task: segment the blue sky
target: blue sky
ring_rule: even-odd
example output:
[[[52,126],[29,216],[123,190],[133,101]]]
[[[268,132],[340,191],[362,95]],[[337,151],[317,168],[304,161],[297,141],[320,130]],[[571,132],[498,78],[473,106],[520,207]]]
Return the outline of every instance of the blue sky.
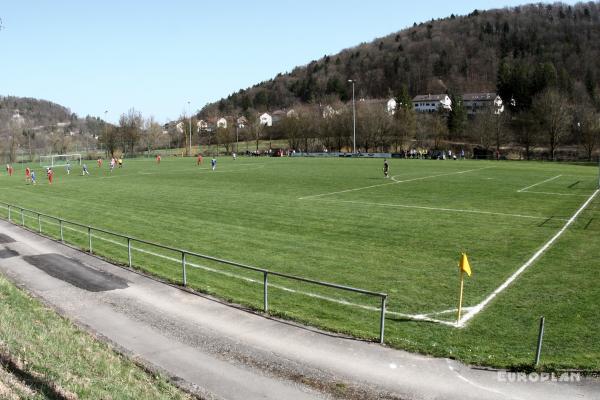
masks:
[[[519,5],[521,1],[443,1],[357,0],[253,1],[115,0],[89,1],[5,0],[0,5],[0,14],[4,27],[0,32],[0,94],[46,99],[66,106],[81,116],[90,115],[103,117],[106,109],[109,121],[115,122],[121,114],[133,107],[146,117],[153,116],[160,122],[176,118],[189,109],[194,111],[239,89],[248,87],[328,54],[392,33],[419,22],[454,14],[463,15],[474,10]]]

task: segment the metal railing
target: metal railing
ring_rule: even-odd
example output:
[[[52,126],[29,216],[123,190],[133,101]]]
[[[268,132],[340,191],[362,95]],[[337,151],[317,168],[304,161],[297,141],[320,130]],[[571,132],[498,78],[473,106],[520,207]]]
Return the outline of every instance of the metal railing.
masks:
[[[238,263],[201,254],[187,250],[173,247],[95,227],[75,222],[4,202],[0,202],[8,211],[8,221],[17,225],[19,224],[13,220],[12,212],[16,210],[20,215],[20,224],[23,228],[30,229],[25,223],[25,212],[37,217],[37,232],[42,235],[42,217],[58,222],[60,242],[65,243],[64,234],[64,225],[69,224],[87,230],[88,243],[87,251],[93,255],[93,231],[121,238],[127,240],[127,258],[129,267],[133,267],[132,256],[132,243],[138,243],[181,254],[181,282],[183,286],[187,286],[187,256],[191,256],[263,274],[263,312],[269,313],[268,291],[269,283],[269,276],[273,276],[314,285],[380,298],[379,343],[384,343],[384,335],[387,294],[326,282],[315,280]]]

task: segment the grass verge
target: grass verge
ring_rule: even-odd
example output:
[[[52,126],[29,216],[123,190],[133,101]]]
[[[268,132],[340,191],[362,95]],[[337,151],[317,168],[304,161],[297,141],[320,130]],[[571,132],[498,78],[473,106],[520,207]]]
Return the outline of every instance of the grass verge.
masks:
[[[122,355],[115,352],[107,345],[97,340],[20,290],[0,275],[0,394],[0,398],[55,399],[191,399],[192,397],[177,388],[160,375],[150,373]]]

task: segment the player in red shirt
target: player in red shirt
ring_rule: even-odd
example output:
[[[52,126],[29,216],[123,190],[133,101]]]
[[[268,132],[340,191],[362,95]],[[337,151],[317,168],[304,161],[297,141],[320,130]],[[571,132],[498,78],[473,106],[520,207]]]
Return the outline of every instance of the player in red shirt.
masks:
[[[199,154],[197,158],[197,165],[201,165],[203,162],[203,158],[201,154]]]
[[[156,159],[157,164],[160,164],[161,160],[161,156],[159,154],[158,156],[157,154]]]
[[[7,167],[8,171],[8,175],[11,176],[12,176],[14,170],[12,166],[13,165],[8,164]]]
[[[101,169],[103,161],[102,158],[98,158],[97,163],[99,168],[100,167]]]
[[[31,171],[29,167],[26,167],[25,172],[26,178],[26,182],[29,183],[31,179]]]
[[[51,185],[53,181],[53,172],[51,168],[49,168],[47,172],[49,183]]]

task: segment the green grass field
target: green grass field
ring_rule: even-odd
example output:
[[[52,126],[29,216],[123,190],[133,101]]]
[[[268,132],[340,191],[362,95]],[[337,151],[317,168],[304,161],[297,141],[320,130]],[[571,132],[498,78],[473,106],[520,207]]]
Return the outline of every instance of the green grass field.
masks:
[[[546,253],[462,329],[438,323],[412,320],[406,315],[424,315],[440,321],[454,321],[458,298],[458,260],[460,252],[467,252],[474,272],[465,282],[465,308],[479,304],[550,240],[598,187],[598,167],[550,163],[462,161],[390,160],[391,179],[384,179],[381,159],[241,158],[234,160],[221,157],[214,173],[207,164],[196,166],[193,158],[164,158],[160,166],[152,160],[126,160],[123,168],[109,173],[106,162],[101,170],[89,161],[91,176],[82,177],[77,166],[69,177],[60,166],[56,171],[54,184],[49,186],[41,168],[37,167],[38,186],[26,185],[22,165],[12,177],[0,177],[0,200],[74,221],[189,250],[258,267],[389,294],[385,342],[391,346],[493,366],[516,366],[533,362],[539,315],[545,315],[547,324],[542,359],[545,368],[577,368],[600,370],[600,345],[595,338],[600,325],[597,310],[600,300],[598,267],[600,263],[600,197],[596,197]],[[377,338],[379,299],[271,277],[269,297],[271,313],[364,338]],[[187,260],[198,267],[188,269],[188,286],[258,309],[262,308],[262,275],[198,259]],[[181,282],[180,254],[136,244],[132,259],[135,266],[174,282]],[[124,240],[98,234],[94,239],[94,251],[122,263],[128,258]],[[87,233],[73,227],[64,231],[66,241],[87,247]],[[57,238],[59,227],[43,220],[43,232]],[[27,226],[37,230],[37,218],[25,217]],[[20,222],[18,211],[12,217]]]

